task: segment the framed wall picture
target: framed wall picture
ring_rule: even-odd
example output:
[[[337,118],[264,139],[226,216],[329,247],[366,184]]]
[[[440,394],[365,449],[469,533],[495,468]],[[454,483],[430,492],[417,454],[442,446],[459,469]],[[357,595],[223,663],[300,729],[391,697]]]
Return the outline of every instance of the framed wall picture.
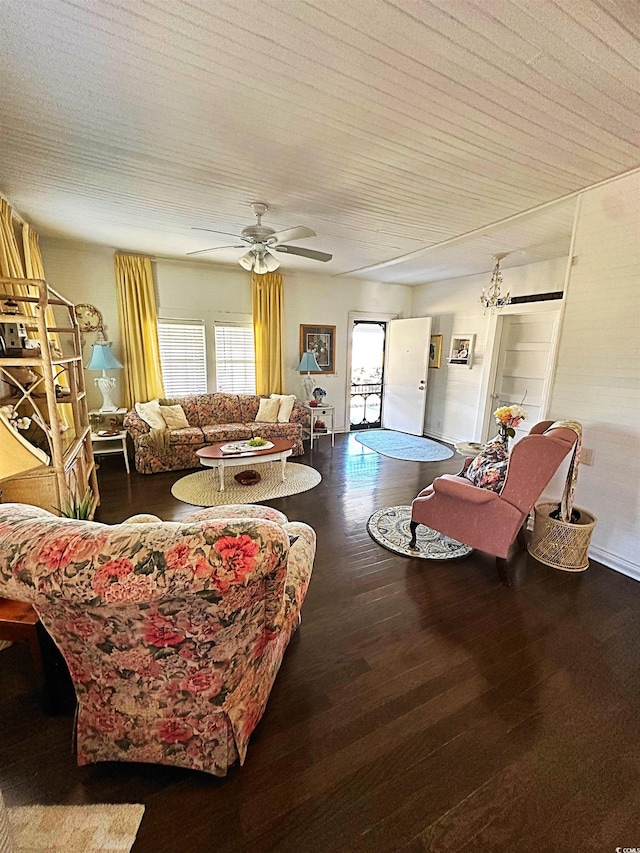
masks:
[[[448,360],[449,364],[463,365],[471,368],[473,361],[473,355],[475,339],[475,334],[469,335],[456,335],[452,336],[450,355]]]
[[[336,326],[321,326],[300,324],[300,359],[307,350],[313,352],[321,369],[312,373],[324,373],[328,374],[335,373],[335,338]]]
[[[441,362],[443,339],[443,334],[435,334],[430,336],[430,345],[429,352],[428,367],[437,369],[441,367]]]

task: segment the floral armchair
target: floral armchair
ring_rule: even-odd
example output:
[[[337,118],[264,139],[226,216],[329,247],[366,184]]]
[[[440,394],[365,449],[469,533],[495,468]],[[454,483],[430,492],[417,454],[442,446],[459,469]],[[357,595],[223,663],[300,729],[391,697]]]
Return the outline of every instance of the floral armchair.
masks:
[[[36,507],[18,504],[0,504],[0,596],[31,602],[68,663],[77,696],[77,757],[79,765],[108,760],[148,762],[181,766],[223,776],[238,757],[244,763],[248,741],[263,712],[290,637],[298,624],[300,610],[309,583],[315,552],[315,533],[307,524],[287,522],[286,515],[264,506],[227,506],[198,511],[181,522],[148,521],[148,516],[113,526],[58,517]]]

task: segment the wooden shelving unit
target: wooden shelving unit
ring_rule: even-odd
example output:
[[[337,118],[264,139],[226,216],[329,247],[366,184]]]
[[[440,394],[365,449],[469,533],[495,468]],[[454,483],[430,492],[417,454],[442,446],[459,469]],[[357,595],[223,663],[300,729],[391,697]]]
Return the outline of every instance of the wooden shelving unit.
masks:
[[[0,389],[0,405],[8,405],[20,415],[30,417],[44,433],[48,446],[49,464],[2,482],[3,500],[33,504],[52,511],[75,496],[81,497],[89,486],[94,494],[91,518],[100,500],[88,416],[82,359],[82,342],[73,304],[56,292],[43,280],[0,278],[0,323],[15,323],[23,325],[30,339],[37,341],[38,347],[27,357],[31,350],[23,350],[20,356],[7,355],[0,358],[0,377],[4,382]],[[62,375],[67,376],[68,394],[61,396],[56,391],[56,379]],[[19,380],[20,368],[32,368],[37,378],[31,383]],[[62,335],[64,341],[63,354],[54,351],[51,339]],[[7,312],[5,304],[8,299],[19,305],[19,313]],[[61,418],[60,405],[65,405],[70,417]],[[52,322],[53,310],[57,312],[58,320]],[[15,295],[27,289],[30,295]],[[2,396],[1,388],[10,389]]]

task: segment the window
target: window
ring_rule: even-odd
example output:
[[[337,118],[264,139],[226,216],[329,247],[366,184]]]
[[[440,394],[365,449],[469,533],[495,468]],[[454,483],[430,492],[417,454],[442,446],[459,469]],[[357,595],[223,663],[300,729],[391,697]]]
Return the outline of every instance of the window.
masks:
[[[216,370],[216,385],[219,392],[250,394],[255,394],[255,355],[253,329],[251,324],[233,324],[215,323]]]
[[[176,397],[207,392],[206,346],[204,322],[195,320],[175,320],[161,319],[158,324],[160,355],[165,392],[168,397]]]

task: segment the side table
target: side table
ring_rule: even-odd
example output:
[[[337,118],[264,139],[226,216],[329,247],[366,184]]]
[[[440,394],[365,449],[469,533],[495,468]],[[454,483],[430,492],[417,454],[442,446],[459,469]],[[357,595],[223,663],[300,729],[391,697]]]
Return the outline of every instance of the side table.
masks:
[[[482,443],[462,441],[455,444],[455,449],[458,454],[465,456],[476,456],[486,448],[486,444]]]
[[[127,431],[123,430],[112,436],[101,436],[96,433],[91,432],[91,439],[93,447],[94,456],[103,455],[122,454],[124,458],[125,466],[128,475],[130,472],[130,468],[127,450]]]
[[[309,415],[309,426],[303,425],[303,438],[309,438],[311,450],[313,447],[314,439],[321,435],[331,434],[331,446],[334,447],[334,439],[335,431],[334,420],[335,406],[327,405],[314,407],[307,404],[303,404],[305,409]],[[331,425],[322,430],[318,431],[315,426],[317,420],[324,420],[330,417]]]

